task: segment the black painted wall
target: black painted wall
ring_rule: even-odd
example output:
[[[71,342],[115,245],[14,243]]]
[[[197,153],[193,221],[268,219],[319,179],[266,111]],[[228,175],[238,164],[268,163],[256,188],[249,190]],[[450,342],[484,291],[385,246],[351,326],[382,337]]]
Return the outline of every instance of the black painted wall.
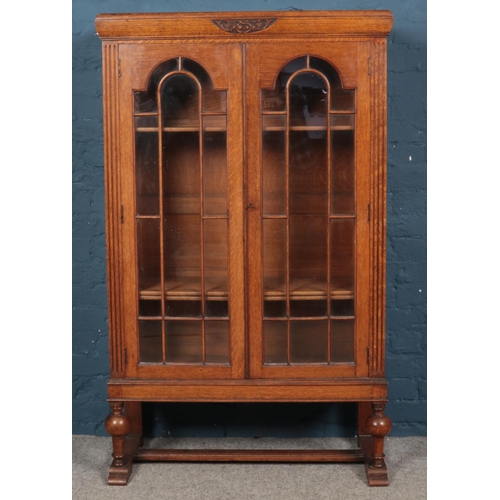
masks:
[[[210,1],[192,0],[73,0],[73,433],[105,435],[103,423],[109,411],[106,401],[106,381],[109,375],[108,353],[103,170],[101,45],[94,28],[94,17],[101,12],[133,12],[245,10],[284,10],[292,7],[306,10],[387,9],[392,10],[395,20],[388,42],[388,137],[387,354],[386,374],[389,381],[389,403],[386,409],[393,421],[392,436],[426,435],[426,78],[426,2],[422,0],[351,1],[257,0]],[[160,405],[147,404],[145,408],[145,430],[148,435],[189,436],[323,436],[352,435],[354,431],[355,405],[202,404]]]

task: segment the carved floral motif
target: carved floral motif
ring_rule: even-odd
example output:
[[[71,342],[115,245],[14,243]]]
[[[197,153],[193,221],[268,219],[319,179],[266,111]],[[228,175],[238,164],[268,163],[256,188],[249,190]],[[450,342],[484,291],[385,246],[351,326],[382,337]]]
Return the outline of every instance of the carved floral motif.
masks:
[[[224,19],[212,20],[212,23],[219,28],[224,31],[235,34],[246,34],[261,31],[266,29],[275,23],[276,18],[272,18],[268,19]]]

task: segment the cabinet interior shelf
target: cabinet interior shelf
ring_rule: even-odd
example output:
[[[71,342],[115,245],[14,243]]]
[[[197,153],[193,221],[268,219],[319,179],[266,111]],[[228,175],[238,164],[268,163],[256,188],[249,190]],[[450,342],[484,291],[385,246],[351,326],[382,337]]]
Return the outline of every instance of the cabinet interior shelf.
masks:
[[[327,131],[326,116],[321,118],[314,117],[305,119],[298,122],[293,120],[289,127],[289,131]],[[167,126],[162,127],[163,132],[200,132],[200,124],[198,120],[170,121]],[[273,132],[286,130],[285,121],[285,115],[275,115],[267,114],[263,116],[263,123],[262,127],[263,131]],[[205,120],[202,129],[205,132],[227,132],[226,115],[216,115],[210,116],[210,120]],[[353,130],[354,126],[352,120],[345,120],[349,115],[345,114],[343,117],[339,116],[339,123],[332,123],[330,129],[336,131]],[[149,126],[137,126],[135,131],[145,133],[158,133],[158,127],[153,124],[149,124]],[[336,115],[330,114],[332,117]]]
[[[201,300],[200,277],[191,277],[187,278],[166,278],[164,283],[165,289],[166,300],[190,300],[194,301]],[[327,282],[308,278],[290,279],[290,300],[325,300],[327,296]],[[227,281],[225,278],[206,277],[205,282],[205,299],[211,301],[228,301]],[[272,279],[264,279],[264,301],[281,301],[286,300],[286,290],[284,284]],[[354,293],[345,280],[342,284],[339,279],[331,284],[330,296],[332,300],[350,300],[354,299]],[[149,282],[139,293],[140,300],[161,300],[161,282]]]
[[[328,126],[314,125],[298,125],[296,126],[290,126],[289,131],[326,131]],[[199,127],[189,127],[163,127],[163,132],[177,133],[184,132],[199,132]],[[354,130],[354,127],[350,125],[334,125],[329,128],[334,131],[343,131]],[[272,125],[268,126],[264,126],[263,131],[268,132],[285,131],[287,127],[281,126],[275,126]],[[148,133],[158,133],[158,127],[138,127],[135,132]],[[214,127],[204,127],[202,132],[226,132],[226,128],[213,126]]]

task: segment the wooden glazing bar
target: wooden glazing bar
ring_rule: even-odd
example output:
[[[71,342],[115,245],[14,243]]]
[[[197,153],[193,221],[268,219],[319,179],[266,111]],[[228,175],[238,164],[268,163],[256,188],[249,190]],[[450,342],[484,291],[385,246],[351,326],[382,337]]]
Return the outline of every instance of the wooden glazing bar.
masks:
[[[160,129],[158,132],[158,148],[159,190],[159,212],[160,226],[159,230],[160,234],[160,288],[161,292],[160,296],[161,306],[161,315],[163,319],[165,316],[165,294],[164,271],[165,264],[164,261],[164,225],[163,202],[163,134]],[[165,75],[158,85],[157,95],[158,119],[159,128],[161,128],[163,117],[162,109],[161,92],[162,86],[168,77],[170,75]],[[166,340],[165,321],[161,320],[162,347],[162,361],[164,365],[166,361]]]
[[[203,172],[204,167],[203,158],[203,119],[202,112],[203,108],[202,104],[203,96],[201,85],[196,79],[199,89],[199,97],[198,101],[199,111],[199,165],[200,219],[200,249],[201,255],[200,266],[201,288],[201,307],[202,351],[202,364],[206,364],[206,342],[205,319],[205,271],[204,260],[205,256],[204,221],[204,195]]]
[[[287,216],[285,215],[263,215],[262,218],[265,219],[287,219]]]
[[[177,126],[163,127],[162,130],[164,132],[175,132],[173,133],[190,132],[194,133],[198,132],[198,128],[194,126],[186,126],[181,125]],[[159,129],[156,127],[139,127],[135,130],[138,132],[149,133],[156,133]],[[219,126],[212,126],[210,127],[206,127],[205,130],[207,132],[226,132],[226,128]]]
[[[331,115],[348,115],[350,114],[355,115],[356,113],[356,111],[348,110],[336,110],[332,111],[333,110],[329,111],[330,116]]]
[[[360,463],[364,461],[364,455],[361,449],[319,450],[302,450],[298,449],[280,450],[258,450],[252,449],[248,450],[188,449],[139,449],[134,456],[134,460],[138,462],[155,461],[190,462],[273,462],[332,463],[337,462]]]
[[[142,116],[149,117],[154,117],[158,116],[158,112],[134,112],[133,115],[135,117],[144,117]]]
[[[354,215],[347,215],[349,214],[344,215],[340,214],[335,214],[337,215],[329,215],[330,219],[354,219],[357,217]]]
[[[136,219],[138,220],[145,219],[161,219],[161,216],[151,215],[136,215]]]
[[[181,59],[179,56],[178,61],[178,70],[170,72],[162,77],[158,85],[157,95],[158,111],[158,118],[159,140],[159,199],[160,221],[160,258],[161,306],[162,318],[165,318],[165,277],[164,270],[165,266],[164,261],[164,220],[163,197],[163,177],[162,173],[163,161],[163,131],[169,131],[170,127],[162,127],[163,123],[163,118],[161,98],[161,92],[164,82],[170,77],[176,74],[184,74],[193,79],[198,84],[199,98],[199,111],[201,114],[201,87],[198,81],[194,75],[186,71],[181,70]],[[163,363],[166,364],[166,341],[165,322],[162,320],[162,355]],[[201,125],[201,115],[198,122]],[[200,127],[200,138],[201,136],[201,126]],[[201,145],[200,147],[200,155],[201,153]],[[200,172],[201,170],[201,162],[200,164]]]
[[[301,316],[303,317],[294,317],[290,318],[296,321],[309,321],[326,320],[330,318],[327,316],[319,316],[307,317]],[[266,322],[267,321],[288,321],[288,318],[282,317],[265,317]]]
[[[163,319],[167,321],[174,321],[172,320],[181,321],[201,321],[201,317],[193,317],[171,316],[165,316]],[[226,316],[218,316],[216,317],[209,317],[205,318],[205,321],[228,321],[230,317]],[[138,319],[142,321],[157,321],[163,318],[151,316],[149,316],[139,316]]]
[[[295,74],[292,74],[287,82],[285,91],[286,101],[286,105],[285,109],[286,113],[285,130],[285,183],[286,237],[286,282],[285,286],[286,302],[287,332],[287,365],[290,365],[291,359],[291,336],[290,313],[290,222],[289,199],[290,198],[289,189],[290,185],[289,180],[289,171],[290,151],[289,153],[290,141],[289,135],[290,129],[290,91],[289,86]]]
[[[219,219],[228,219],[228,217],[224,215],[206,215],[202,216],[203,221],[204,220]]]
[[[327,316],[331,317],[331,225],[330,221],[331,209],[331,176],[332,172],[331,137],[331,120],[327,111],[327,195],[327,212],[328,216],[327,223],[327,300]],[[327,320],[327,361],[329,365],[331,362],[331,322]],[[327,86],[327,110],[330,111],[331,107],[331,89],[328,81],[325,77],[325,81]]]

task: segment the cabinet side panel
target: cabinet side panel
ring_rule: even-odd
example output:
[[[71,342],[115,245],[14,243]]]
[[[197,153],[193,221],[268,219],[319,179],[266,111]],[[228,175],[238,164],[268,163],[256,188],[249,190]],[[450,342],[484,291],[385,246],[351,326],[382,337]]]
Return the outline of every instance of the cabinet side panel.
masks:
[[[372,337],[370,349],[370,376],[383,377],[385,370],[385,321],[386,263],[386,156],[387,152],[386,141],[386,95],[387,91],[386,78],[387,71],[386,62],[386,39],[375,39],[372,43],[371,67],[370,71],[371,87],[371,108],[372,126],[371,145],[372,167],[372,227],[371,242],[372,296]]]
[[[104,156],[106,211],[106,248],[108,292],[108,328],[110,359],[110,374],[112,378],[124,375],[123,343],[121,317],[120,272],[120,240],[119,236],[120,212],[120,199],[118,173],[118,153],[119,149],[118,116],[118,75],[119,69],[118,44],[113,42],[103,43],[103,96]]]

